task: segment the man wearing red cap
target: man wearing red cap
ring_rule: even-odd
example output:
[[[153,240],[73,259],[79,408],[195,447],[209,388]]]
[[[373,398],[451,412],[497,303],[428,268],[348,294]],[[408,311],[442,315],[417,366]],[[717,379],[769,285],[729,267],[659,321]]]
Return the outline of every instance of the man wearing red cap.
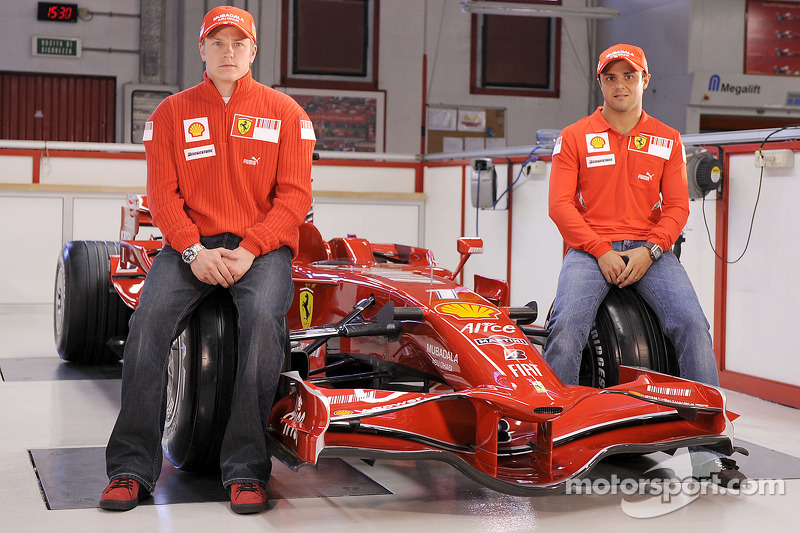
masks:
[[[613,285],[634,288],[655,312],[665,333],[674,345],[682,377],[716,386],[719,382],[708,323],[687,274],[670,249],[686,224],[689,212],[685,151],[679,133],[646,113],[642,108],[642,97],[651,77],[642,48],[619,43],[600,54],[597,75],[604,102],[593,114],[565,128],[554,146],[549,191],[549,214],[558,227],[569,249],[564,258],[549,324],[550,333],[543,356],[565,384],[577,384],[582,352],[599,307]],[[714,453],[703,462],[706,471],[698,477],[717,475],[716,482],[736,488],[744,478],[732,460]],[[699,453],[693,449],[693,463]]]
[[[250,67],[256,56],[256,28],[250,12],[223,5],[206,13],[200,33],[200,54],[206,66],[203,83],[165,99],[148,120],[143,138],[147,157],[147,193],[153,220],[164,236],[164,245],[148,272],[125,345],[121,410],[106,450],[107,470],[111,482],[101,496],[100,507],[111,510],[130,510],[153,491],[161,468],[166,365],[171,345],[205,297],[221,287],[229,290],[238,312],[238,366],[229,419],[222,444],[220,463],[223,485],[230,489],[231,507],[237,513],[261,512],[267,508],[266,484],[272,467],[265,440],[267,421],[283,360],[286,335],[284,320],[292,299],[291,258],[297,250],[299,227],[311,204],[310,172],[315,138],[309,118],[293,99],[253,80]]]

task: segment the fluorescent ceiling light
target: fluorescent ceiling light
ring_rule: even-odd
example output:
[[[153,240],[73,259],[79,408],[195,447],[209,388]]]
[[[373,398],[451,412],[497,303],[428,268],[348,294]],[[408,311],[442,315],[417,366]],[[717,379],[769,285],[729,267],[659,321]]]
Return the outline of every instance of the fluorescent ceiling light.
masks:
[[[514,16],[553,17],[579,17],[597,19],[608,19],[615,18],[620,14],[618,9],[594,7],[568,7],[560,5],[528,4],[474,0],[463,0],[461,4],[462,11],[466,13],[481,14],[490,14]]]

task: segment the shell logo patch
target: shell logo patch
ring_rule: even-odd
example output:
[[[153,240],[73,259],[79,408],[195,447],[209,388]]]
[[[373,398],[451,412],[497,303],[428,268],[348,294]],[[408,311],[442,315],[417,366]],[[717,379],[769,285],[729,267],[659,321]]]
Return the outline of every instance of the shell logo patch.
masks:
[[[210,135],[208,121],[208,117],[203,117],[201,118],[187,119],[183,121],[184,126],[185,140],[188,143],[206,140],[210,140]]]
[[[191,137],[194,138],[199,137],[205,132],[205,128],[200,122],[196,122],[190,125],[188,130]]]
[[[610,151],[608,132],[601,132],[597,133],[589,133],[585,134],[587,152],[590,153],[606,152]]]
[[[493,318],[500,314],[498,309],[482,304],[476,303],[454,302],[438,304],[435,308],[438,312],[461,319],[470,319]]]

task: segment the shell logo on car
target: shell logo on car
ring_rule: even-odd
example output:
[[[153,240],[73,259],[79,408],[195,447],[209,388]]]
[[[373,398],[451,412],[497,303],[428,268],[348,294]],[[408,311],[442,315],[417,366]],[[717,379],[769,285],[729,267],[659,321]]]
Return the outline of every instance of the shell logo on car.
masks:
[[[499,314],[499,310],[490,306],[478,303],[454,302],[448,302],[437,305],[435,308],[438,312],[461,319],[469,319],[494,318]]]

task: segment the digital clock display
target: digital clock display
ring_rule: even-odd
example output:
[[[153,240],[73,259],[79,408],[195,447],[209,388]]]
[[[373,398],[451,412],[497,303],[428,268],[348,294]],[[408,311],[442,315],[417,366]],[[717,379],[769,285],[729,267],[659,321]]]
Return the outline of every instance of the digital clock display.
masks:
[[[78,14],[78,4],[39,2],[38,5],[38,20],[43,21],[72,22],[77,22]]]

